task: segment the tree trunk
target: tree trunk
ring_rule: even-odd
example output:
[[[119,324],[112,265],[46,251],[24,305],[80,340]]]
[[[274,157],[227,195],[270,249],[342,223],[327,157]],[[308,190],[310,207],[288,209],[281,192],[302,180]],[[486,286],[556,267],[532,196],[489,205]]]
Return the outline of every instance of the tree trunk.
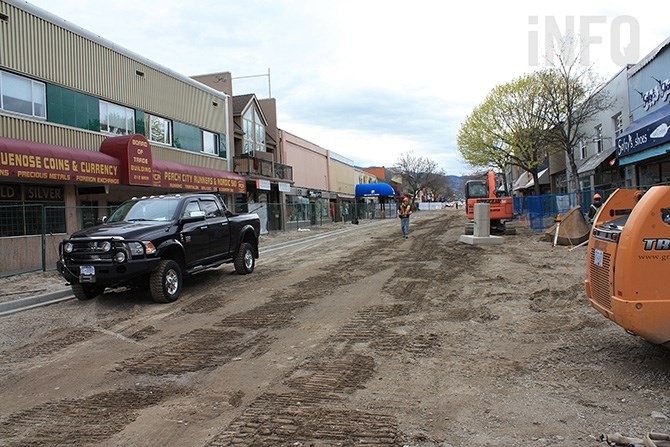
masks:
[[[541,195],[541,191],[539,182],[539,178],[536,171],[533,171],[532,174],[534,182],[534,194],[537,196]]]

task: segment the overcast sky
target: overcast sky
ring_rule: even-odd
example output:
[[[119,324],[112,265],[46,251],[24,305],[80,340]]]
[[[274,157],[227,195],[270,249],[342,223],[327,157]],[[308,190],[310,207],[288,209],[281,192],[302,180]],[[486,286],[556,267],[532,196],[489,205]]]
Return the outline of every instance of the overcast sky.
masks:
[[[233,77],[263,76],[233,80],[234,94],[254,93],[261,99],[271,94],[277,101],[279,127],[353,161],[358,166],[393,166],[400,154],[409,152],[435,160],[447,174],[460,175],[471,171],[458,154],[456,136],[464,118],[483,101],[492,88],[539,68],[545,59],[544,42],[564,33],[571,22],[577,31],[588,24],[589,60],[605,79],[614,76],[626,62],[635,63],[670,36],[664,2],[562,0],[558,1],[469,1],[454,3],[436,0],[397,1],[393,0],[155,0],[34,0],[28,2],[166,67],[187,76],[230,71]]]

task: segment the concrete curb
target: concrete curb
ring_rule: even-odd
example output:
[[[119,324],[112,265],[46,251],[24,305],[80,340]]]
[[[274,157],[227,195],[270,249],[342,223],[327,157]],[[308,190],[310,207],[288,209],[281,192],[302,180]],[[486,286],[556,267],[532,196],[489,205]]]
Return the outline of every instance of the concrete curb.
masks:
[[[0,303],[0,316],[17,312],[21,310],[48,304],[74,298],[73,291],[69,288],[38,295]]]

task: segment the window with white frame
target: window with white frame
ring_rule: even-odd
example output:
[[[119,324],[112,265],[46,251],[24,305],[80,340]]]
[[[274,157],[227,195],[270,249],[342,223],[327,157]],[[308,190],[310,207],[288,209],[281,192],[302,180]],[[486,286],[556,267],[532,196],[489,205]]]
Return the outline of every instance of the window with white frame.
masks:
[[[623,130],[623,118],[621,113],[617,113],[613,118],[613,122],[615,131],[615,138],[617,138],[622,134]]]
[[[145,116],[145,127],[148,140],[154,142],[168,145],[172,145],[172,121],[153,115],[147,114]]]
[[[244,115],[243,117],[244,139],[243,149],[245,154],[249,154],[253,155],[254,152],[266,152],[265,139],[265,127],[261,121],[261,117],[260,116],[254,107],[250,107]]]
[[[202,130],[203,146],[203,152],[209,154],[218,155],[218,135],[214,133]]]
[[[3,71],[0,71],[0,108],[4,110],[18,113],[40,118],[46,118],[46,86],[44,83]]]
[[[601,153],[603,148],[603,147],[602,124],[595,127],[595,132],[596,136],[595,137],[596,149],[596,153]]]
[[[586,145],[584,139],[580,139],[578,144],[579,144],[580,159],[585,159],[586,157]]]
[[[127,135],[135,133],[135,113],[134,109],[103,101],[100,101],[100,131],[117,135]]]

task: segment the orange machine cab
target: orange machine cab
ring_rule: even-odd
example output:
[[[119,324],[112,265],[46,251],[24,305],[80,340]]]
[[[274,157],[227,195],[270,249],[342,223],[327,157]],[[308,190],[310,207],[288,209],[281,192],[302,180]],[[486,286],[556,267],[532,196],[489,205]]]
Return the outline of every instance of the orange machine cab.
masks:
[[[468,181],[465,186],[466,204],[467,219],[474,219],[474,205],[477,203],[490,203],[490,218],[492,221],[497,220],[511,220],[514,215],[514,205],[513,198],[509,197],[497,197],[496,192],[496,188],[495,173],[492,171],[488,171],[488,181],[476,180]]]
[[[670,186],[654,186],[645,193],[635,190],[617,189],[601,207],[593,226],[588,244],[585,289],[587,297],[594,308],[629,332],[656,344],[662,344],[670,347],[670,294],[661,281],[670,269]]]

